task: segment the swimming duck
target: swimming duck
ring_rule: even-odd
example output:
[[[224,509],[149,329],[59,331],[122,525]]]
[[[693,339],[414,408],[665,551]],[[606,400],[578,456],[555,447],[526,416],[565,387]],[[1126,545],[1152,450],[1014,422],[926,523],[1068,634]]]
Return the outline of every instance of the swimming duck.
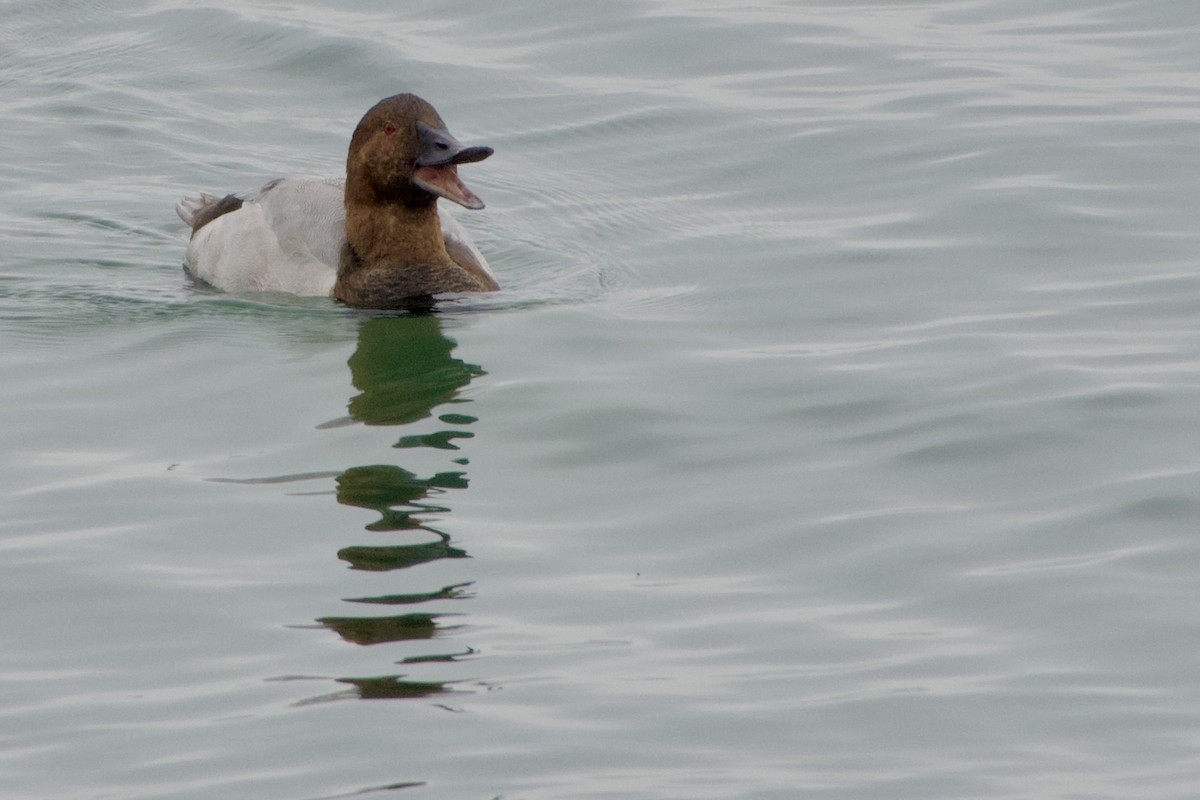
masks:
[[[206,194],[181,199],[175,210],[192,231],[186,254],[186,270],[194,277],[228,292],[278,291],[304,295],[327,295],[355,308],[405,308],[443,292],[487,292],[500,288],[484,259],[455,219],[436,210],[439,196],[474,211],[485,205],[457,176],[457,165],[480,161],[494,153],[491,147],[461,145],[449,132],[434,107],[414,94],[400,94],[384,99],[368,110],[356,127],[349,146],[345,179],[278,180],[267,183],[254,199]]]

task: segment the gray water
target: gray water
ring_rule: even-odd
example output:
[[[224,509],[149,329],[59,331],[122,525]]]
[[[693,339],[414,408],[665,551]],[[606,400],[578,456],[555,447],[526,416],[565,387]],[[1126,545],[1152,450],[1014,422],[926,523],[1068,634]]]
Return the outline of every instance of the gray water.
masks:
[[[1165,0],[874,2],[391,3],[135,0],[119,6],[60,0],[0,5],[0,797],[6,798],[462,798],[515,800],[641,798],[1192,798],[1200,795],[1200,334],[1200,5]],[[459,140],[495,146],[496,156],[462,171],[489,208],[461,215],[505,289],[413,317],[354,312],[322,299],[224,295],[190,285],[180,269],[187,235],[172,208],[182,193],[247,191],[278,175],[337,174],[356,119],[381,96],[414,90],[435,104]]]

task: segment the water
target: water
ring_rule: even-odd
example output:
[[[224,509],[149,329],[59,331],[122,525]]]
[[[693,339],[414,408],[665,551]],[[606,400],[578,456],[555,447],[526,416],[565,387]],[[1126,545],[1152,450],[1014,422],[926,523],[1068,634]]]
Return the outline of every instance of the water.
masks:
[[[0,7],[0,497],[0,796],[7,798],[505,798],[1193,798],[1200,790],[1196,531],[1200,520],[1200,225],[1200,9],[1162,0],[881,2],[413,3],[129,2],[119,10],[68,0]],[[171,207],[182,192],[248,190],[280,174],[336,174],[356,118],[380,97],[408,89],[432,101],[461,141],[496,146],[496,157],[462,171],[489,209],[462,216],[506,289],[420,318],[353,312],[321,299],[227,296],[192,288],[179,270],[186,236]]]

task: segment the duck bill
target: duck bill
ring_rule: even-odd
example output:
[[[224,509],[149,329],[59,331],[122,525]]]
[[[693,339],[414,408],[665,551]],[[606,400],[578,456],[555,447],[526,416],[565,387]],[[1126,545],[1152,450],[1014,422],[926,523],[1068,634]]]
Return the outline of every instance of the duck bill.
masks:
[[[442,127],[433,127],[419,120],[416,124],[421,151],[416,161],[413,182],[423,190],[473,210],[485,208],[483,201],[461,182],[457,174],[457,164],[472,163],[488,158],[494,150],[486,146],[464,146]]]
[[[484,202],[467,187],[457,176],[457,165],[453,163],[417,167],[412,182],[425,191],[453,202],[471,210],[479,210],[485,207]]]

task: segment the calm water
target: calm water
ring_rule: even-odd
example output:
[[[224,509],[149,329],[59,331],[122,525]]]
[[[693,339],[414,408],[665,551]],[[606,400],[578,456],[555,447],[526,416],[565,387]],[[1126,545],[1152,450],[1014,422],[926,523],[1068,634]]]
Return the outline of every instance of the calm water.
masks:
[[[309,800],[346,797],[556,799],[1193,798],[1200,794],[1200,325],[1200,5],[1165,0],[874,2],[357,3],[132,1],[116,12],[78,0],[0,5],[0,797]],[[172,208],[182,192],[248,190],[277,175],[338,173],[356,119],[380,97],[409,89],[433,101],[460,140],[496,146],[496,157],[462,171],[489,209],[462,216],[506,289],[420,318],[359,313],[320,299],[227,296],[190,287],[180,270],[186,235]]]

